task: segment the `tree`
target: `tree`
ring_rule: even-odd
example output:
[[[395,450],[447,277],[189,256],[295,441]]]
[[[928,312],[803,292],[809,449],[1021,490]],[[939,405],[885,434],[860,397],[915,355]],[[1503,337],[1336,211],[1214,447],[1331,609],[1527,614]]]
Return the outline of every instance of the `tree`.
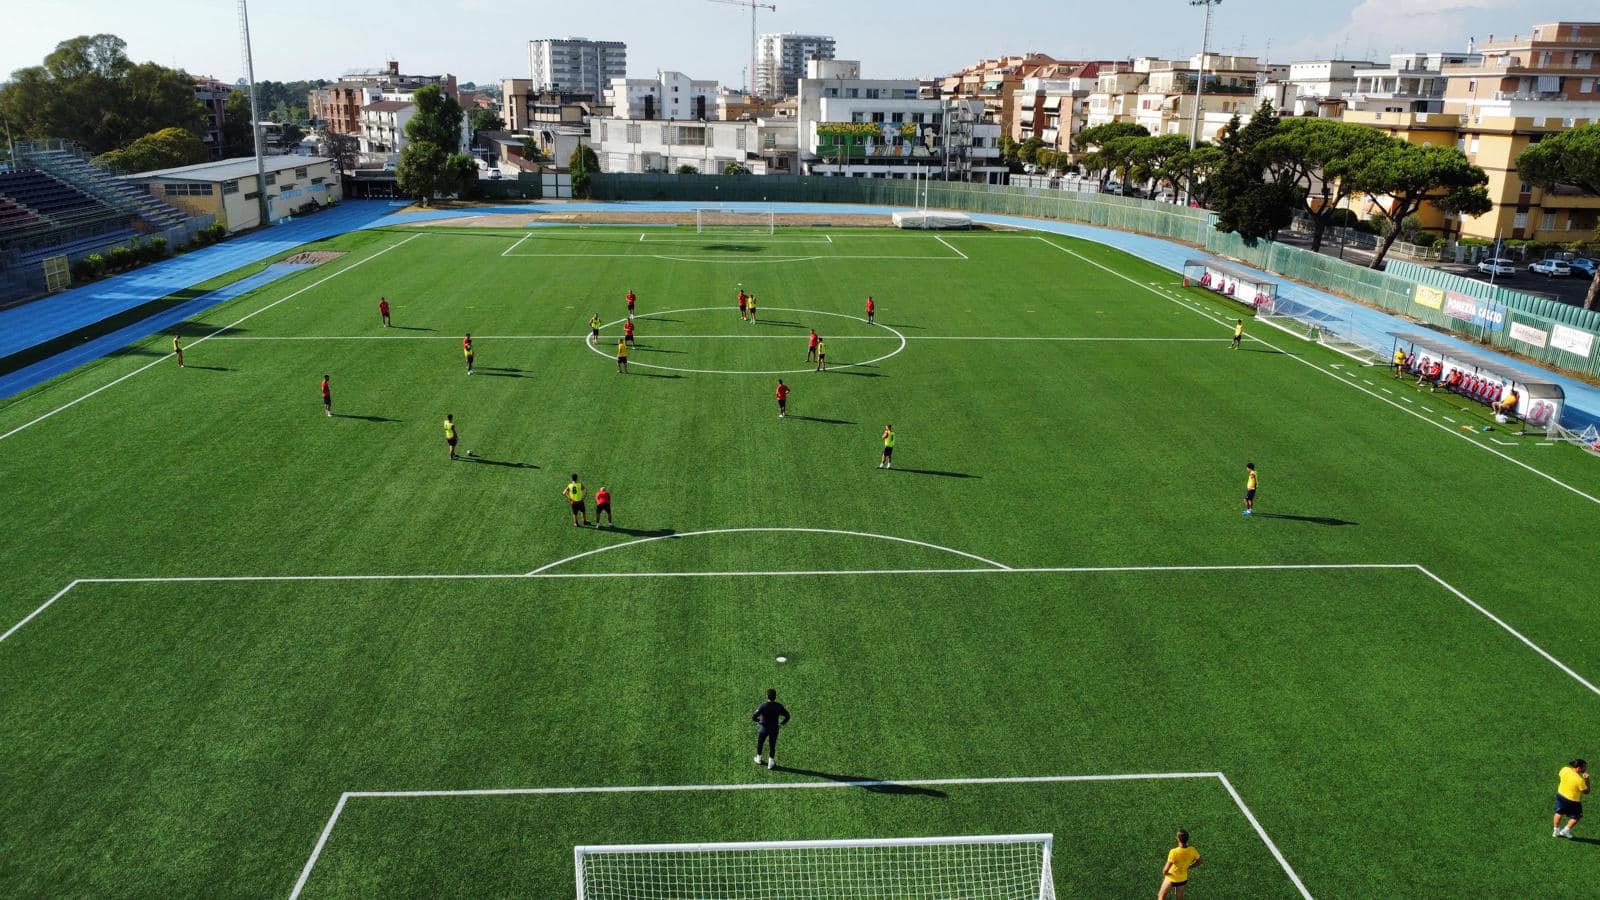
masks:
[[[1173,160],[1188,153],[1188,137],[1177,134],[1169,134],[1134,139],[1128,153],[1130,173],[1133,180],[1141,183],[1149,181],[1170,181],[1176,183],[1175,173],[1171,169]]]
[[[359,139],[354,135],[342,134],[330,132],[326,134],[329,155],[335,160],[336,168],[342,172],[350,172],[354,170],[359,161]]]
[[[446,154],[451,154],[460,150],[460,137],[463,114],[462,109],[455,99],[443,93],[437,85],[427,85],[414,92],[411,99],[416,111],[405,127],[406,136],[409,141],[429,142]]]
[[[574,197],[587,198],[590,194],[590,188],[592,175],[599,172],[600,167],[597,156],[590,146],[580,143],[571,154],[568,165]]]
[[[402,149],[397,169],[397,182],[401,191],[416,198],[425,207],[438,195],[447,192],[453,187],[450,174],[446,170],[447,154],[437,145],[427,140],[413,140]]]
[[[232,90],[225,101],[222,139],[223,143],[223,157],[230,158],[255,155],[254,135],[248,94],[242,90]]]
[[[1017,160],[1024,164],[1031,164],[1036,163],[1036,154],[1045,147],[1045,143],[1042,139],[1035,137],[1029,137],[1017,148],[1016,155]]]
[[[1293,183],[1313,224],[1311,251],[1320,251],[1325,231],[1335,214],[1354,192],[1356,180],[1350,175],[1394,139],[1372,128],[1334,119],[1306,117],[1293,117],[1280,120],[1276,134],[1265,143],[1263,150],[1274,179]]]
[[[1202,207],[1209,207],[1214,185],[1214,177],[1221,169],[1226,157],[1220,147],[1209,143],[1201,142],[1192,150],[1188,150],[1169,161],[1169,176],[1176,187],[1194,203]]]
[[[208,156],[207,148],[196,134],[181,128],[166,128],[139,138],[123,149],[102,154],[95,160],[118,172],[128,174],[181,166],[204,162]]]
[[[1385,214],[1392,222],[1403,222],[1431,203],[1447,214],[1480,215],[1493,208],[1486,189],[1488,178],[1483,169],[1471,163],[1460,150],[1452,146],[1416,145],[1401,141],[1391,141],[1349,175],[1355,183],[1352,188],[1372,197],[1386,197]],[[1383,238],[1370,267],[1381,270],[1385,256],[1402,231],[1394,227]]]
[[[1590,124],[1551,135],[1523,150],[1515,160],[1521,180],[1552,192],[1559,185],[1569,185],[1591,196],[1600,196],[1600,124]],[[1600,271],[1589,286],[1584,305],[1584,309],[1596,309],[1600,299]]]
[[[195,97],[192,79],[182,71],[148,63],[133,63],[125,54],[125,42],[109,33],[63,40],[39,65],[17,70],[0,90],[0,112],[15,137],[72,139],[96,155],[127,146],[140,137],[168,127],[184,128],[198,133],[204,124],[204,110]]]
[[[691,164],[681,164],[675,171],[676,174],[681,175],[699,175],[699,169]]]
[[[735,161],[729,161],[724,167],[722,175],[747,175],[751,174],[749,169]]]
[[[1131,150],[1130,139],[1149,137],[1149,132],[1145,127],[1134,123],[1122,122],[1114,122],[1083,129],[1073,139],[1074,148],[1084,155],[1083,160],[1088,170],[1101,173],[1101,188],[1105,186],[1112,171],[1126,164],[1123,153]],[[1123,141],[1114,148],[1107,146],[1117,141]]]
[[[1291,221],[1293,208],[1300,202],[1293,182],[1269,178],[1267,149],[1279,126],[1279,119],[1269,101],[1263,101],[1248,123],[1240,127],[1238,115],[1233,116],[1219,142],[1224,161],[1214,179],[1212,207],[1217,214],[1216,229],[1236,233],[1249,242],[1269,238]]]
[[[464,197],[474,194],[478,183],[478,163],[470,156],[461,152],[447,156],[443,165],[445,190]]]
[[[473,139],[476,144],[478,133],[486,131],[499,131],[504,129],[505,125],[504,120],[492,110],[474,106],[468,113],[468,122],[473,135]]]
[[[1007,165],[1014,166],[1018,164],[1017,154],[1018,150],[1018,143],[1008,134],[1002,134],[998,141],[998,147],[1002,159]]]

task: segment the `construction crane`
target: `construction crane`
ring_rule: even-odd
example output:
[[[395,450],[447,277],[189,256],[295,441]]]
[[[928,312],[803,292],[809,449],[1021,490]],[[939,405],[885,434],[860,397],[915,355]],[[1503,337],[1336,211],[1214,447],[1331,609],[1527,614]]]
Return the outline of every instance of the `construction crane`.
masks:
[[[758,9],[764,9],[776,13],[776,4],[758,2],[754,0],[706,0],[711,2],[729,6],[746,7],[750,10],[750,25],[751,29],[750,46],[750,65],[747,86],[748,93],[753,98],[756,94],[758,60],[757,43],[757,15]]]

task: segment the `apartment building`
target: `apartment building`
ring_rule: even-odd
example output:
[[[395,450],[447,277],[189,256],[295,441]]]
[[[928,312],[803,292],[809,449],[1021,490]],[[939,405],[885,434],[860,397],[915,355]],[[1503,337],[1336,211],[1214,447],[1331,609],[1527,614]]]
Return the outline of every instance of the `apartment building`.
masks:
[[[659,71],[654,78],[614,78],[608,86],[604,96],[614,118],[649,120],[705,120],[717,118],[717,98],[721,87],[715,80],[696,80],[678,71]]]
[[[207,149],[209,158],[213,160],[221,159],[224,155],[223,130],[225,118],[226,101],[232,90],[232,86],[211,77],[195,76],[194,80],[196,100],[203,106],[205,114],[203,129],[200,136]]]
[[[945,99],[977,100],[982,102],[986,120],[998,123],[1005,135],[1013,132],[1012,118],[1016,110],[1014,96],[1028,78],[1051,77],[1066,68],[1080,67],[1085,63],[1059,60],[1040,52],[1021,54],[982,60],[945,77],[940,83],[940,96]]]
[[[792,119],[753,119],[737,121],[645,120],[599,117],[591,120],[588,138],[604,172],[674,172],[686,165],[705,175],[720,175],[732,163],[754,174],[798,174],[800,170],[796,139],[796,122]]]
[[[328,132],[355,135],[361,131],[361,110],[368,104],[387,98],[393,100],[407,99],[418,88],[429,85],[437,85],[445,95],[460,99],[456,77],[448,73],[437,75],[418,75],[402,73],[398,61],[389,60],[384,68],[372,70],[356,70],[346,73],[336,82],[307,92],[308,113],[315,125]]]
[[[1058,64],[1041,69],[1038,74],[1024,79],[1021,86],[1013,92],[1009,135],[1018,143],[1037,138],[1054,150],[1069,151],[1073,137],[1087,125],[1090,96],[1096,91],[1100,74],[1129,70],[1131,63],[1104,61],[1079,64]]]
[[[807,61],[812,60],[833,60],[835,56],[835,40],[831,36],[794,33],[767,33],[760,36],[758,46],[757,72],[754,80],[756,96],[773,100],[782,99],[796,94],[799,79],[805,76]]]
[[[1388,67],[1355,71],[1355,87],[1344,96],[1346,109],[1356,111],[1399,113],[1403,112],[1426,113],[1442,112],[1445,86],[1444,68],[1448,66],[1469,65],[1481,62],[1481,56],[1469,50],[1391,54]]]
[[[413,102],[397,100],[379,100],[363,106],[359,119],[358,144],[359,152],[370,161],[380,159],[388,164],[396,161],[406,142],[405,126],[416,112]]]
[[[1186,61],[1173,61],[1148,58],[1134,61],[1134,70],[1144,69],[1149,77],[1138,88],[1131,120],[1143,126],[1153,135],[1172,134],[1191,135],[1194,126],[1195,108],[1199,103],[1201,140],[1213,140],[1220,129],[1236,114],[1247,120],[1256,107],[1256,92],[1267,70],[1256,58],[1207,54],[1204,60],[1197,55]]]
[[[579,37],[565,39],[542,39],[530,41],[530,91],[583,92],[599,99],[613,79],[626,77],[626,43],[616,41],[597,41]]]
[[[610,107],[587,92],[567,91],[533,91],[531,79],[503,79],[501,87],[501,115],[509,132],[522,132],[541,125],[568,124],[583,124],[593,115],[611,115]]]
[[[1380,64],[1368,61],[1330,59],[1295,62],[1288,65],[1285,75],[1269,68],[1257,92],[1257,101],[1266,100],[1282,115],[1331,117],[1337,119],[1346,105],[1346,95],[1356,90],[1358,74],[1383,69]]]

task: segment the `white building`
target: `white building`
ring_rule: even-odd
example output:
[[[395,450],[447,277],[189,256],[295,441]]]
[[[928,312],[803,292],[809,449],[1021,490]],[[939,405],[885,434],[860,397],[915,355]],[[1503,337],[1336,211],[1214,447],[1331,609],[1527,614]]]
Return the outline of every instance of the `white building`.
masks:
[[[859,61],[814,59],[807,64],[807,76],[797,84],[798,141],[802,164],[810,173],[854,177],[911,178],[925,172],[963,178],[987,178],[1005,170],[999,159],[1000,124],[983,122],[983,100],[921,98],[918,79],[861,79]]]
[[[611,41],[595,41],[579,37],[566,39],[544,39],[530,41],[530,63],[531,91],[586,92],[598,99],[613,79],[626,78],[626,43]]]
[[[704,120],[717,118],[719,83],[713,80],[694,80],[678,71],[660,71],[655,78],[613,78],[604,96],[614,118],[642,120]]]
[[[1483,61],[1483,54],[1469,51],[1391,54],[1389,67],[1365,70],[1355,73],[1356,86],[1345,97],[1348,109],[1357,111],[1442,113],[1447,79],[1442,70],[1446,66],[1480,65]]]
[[[806,76],[806,65],[809,60],[833,60],[835,55],[835,42],[833,37],[792,33],[768,33],[760,36],[755,88],[758,96],[774,99],[780,99],[792,95],[797,91],[799,79]]]
[[[596,117],[590,121],[589,141],[605,172],[674,172],[686,165],[705,175],[721,175],[732,162],[755,174],[799,174],[795,121],[791,119],[761,119],[737,121],[647,120]]]
[[[145,172],[121,179],[190,215],[212,215],[232,233],[262,225],[257,163],[253,156]],[[270,219],[275,221],[343,199],[340,175],[333,159],[324,157],[270,156],[261,160]]]
[[[1291,63],[1286,75],[1265,78],[1261,83],[1256,100],[1268,100],[1280,114],[1297,116],[1338,115],[1337,109],[1343,106],[1345,96],[1356,89],[1358,74],[1384,69],[1380,64],[1369,61],[1339,60],[1316,60]]]
[[[405,126],[415,114],[416,108],[411,102],[399,100],[382,100],[365,105],[359,114],[358,148],[363,157],[371,161],[395,162],[406,141]]]

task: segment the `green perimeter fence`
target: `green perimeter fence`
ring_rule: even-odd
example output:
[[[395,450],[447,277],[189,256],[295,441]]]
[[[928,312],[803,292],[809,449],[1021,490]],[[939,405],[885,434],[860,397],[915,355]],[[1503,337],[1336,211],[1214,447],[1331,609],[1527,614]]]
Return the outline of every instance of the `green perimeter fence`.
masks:
[[[1067,221],[1182,241],[1268,272],[1430,324],[1568,369],[1600,376],[1600,314],[1403,261],[1390,261],[1383,272],[1289,245],[1264,241],[1248,244],[1237,235],[1214,229],[1214,213],[1146,200],[1041,188],[908,180],[806,176],[691,176],[611,173],[592,177],[591,193],[596,200],[660,200],[716,203],[751,202],[843,203],[914,207],[925,203],[930,207]]]

